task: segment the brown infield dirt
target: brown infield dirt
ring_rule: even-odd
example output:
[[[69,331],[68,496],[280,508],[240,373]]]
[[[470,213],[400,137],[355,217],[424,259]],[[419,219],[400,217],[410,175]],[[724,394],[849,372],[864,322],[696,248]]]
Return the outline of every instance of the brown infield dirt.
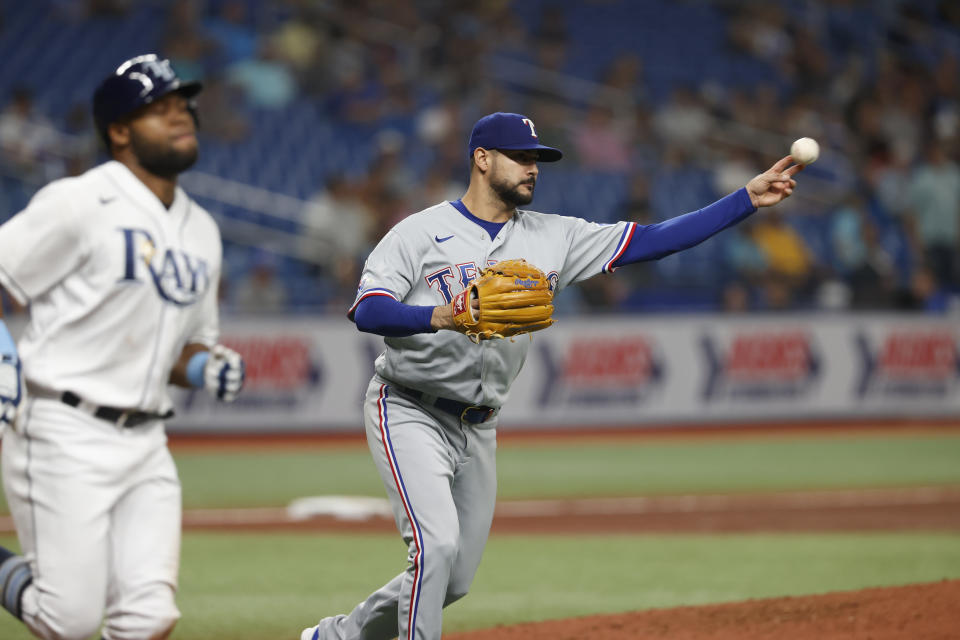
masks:
[[[682,496],[623,497],[500,502],[495,517],[492,535],[529,534],[772,532],[859,531],[960,531],[960,487],[953,486]],[[682,607],[530,623],[445,635],[450,640],[627,640],[937,640],[960,639],[960,580],[946,580],[935,583],[876,588],[809,596],[775,598],[713,605]],[[195,529],[298,530],[304,531],[395,532],[391,518],[375,515],[363,520],[342,520],[327,515],[292,521],[283,509],[186,512],[183,526]],[[689,434],[701,438],[716,437],[716,432]],[[202,440],[180,444],[203,446]],[[717,437],[738,437],[727,432]],[[613,431],[608,437],[625,437]],[[677,431],[663,436],[678,437]],[[740,435],[758,436],[748,431]]]
[[[624,614],[596,616],[525,624],[447,635],[448,640],[638,640],[651,639],[696,640],[944,640],[960,638],[960,581],[952,580],[928,584],[869,589],[812,596],[775,598],[726,604],[651,610]]]

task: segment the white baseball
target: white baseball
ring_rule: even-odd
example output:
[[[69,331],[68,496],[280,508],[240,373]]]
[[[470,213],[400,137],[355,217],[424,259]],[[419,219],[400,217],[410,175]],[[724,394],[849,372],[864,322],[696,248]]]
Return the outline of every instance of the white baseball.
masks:
[[[819,145],[816,140],[808,137],[804,137],[794,141],[790,149],[790,154],[795,162],[803,165],[807,165],[816,161],[819,155]]]

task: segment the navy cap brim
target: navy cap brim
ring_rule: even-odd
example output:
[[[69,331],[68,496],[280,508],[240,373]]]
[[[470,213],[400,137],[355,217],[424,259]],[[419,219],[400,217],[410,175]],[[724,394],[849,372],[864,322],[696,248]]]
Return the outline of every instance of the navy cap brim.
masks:
[[[498,149],[515,150],[536,150],[539,152],[538,161],[543,162],[555,162],[562,159],[563,153],[558,149],[542,145],[531,146],[527,144],[522,145],[517,145],[499,146]]]
[[[179,87],[173,90],[190,99],[200,93],[203,87],[202,83],[198,81],[188,81],[190,82],[181,83]]]

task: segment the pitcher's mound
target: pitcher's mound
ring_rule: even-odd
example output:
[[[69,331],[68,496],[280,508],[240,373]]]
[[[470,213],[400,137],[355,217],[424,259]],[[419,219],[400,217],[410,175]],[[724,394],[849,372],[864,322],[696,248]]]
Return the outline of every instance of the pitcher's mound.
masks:
[[[450,640],[715,640],[960,640],[960,580],[945,580],[935,583],[868,589],[811,596],[787,597],[715,605],[653,610],[624,614],[598,616],[531,623],[449,635]]]

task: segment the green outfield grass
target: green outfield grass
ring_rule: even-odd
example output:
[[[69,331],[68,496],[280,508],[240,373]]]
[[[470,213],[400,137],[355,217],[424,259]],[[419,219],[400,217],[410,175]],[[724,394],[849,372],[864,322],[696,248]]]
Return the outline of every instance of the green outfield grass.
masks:
[[[713,493],[764,490],[910,486],[960,484],[960,431],[955,435],[870,435],[832,436],[822,432],[771,438],[643,440],[549,440],[537,443],[506,442],[498,452],[499,495],[500,499],[577,496],[610,496],[682,493]],[[297,497],[322,494],[383,496],[384,490],[365,446],[318,447],[312,448],[269,448],[262,451],[225,450],[175,451],[175,456],[184,488],[184,507],[282,506]],[[0,499],[0,511],[6,513],[6,503]]]
[[[503,499],[574,496],[613,496],[658,493],[717,492],[844,487],[901,486],[960,484],[960,431],[956,436],[902,437],[854,437],[800,436],[781,439],[762,438],[724,441],[677,440],[673,441],[546,441],[533,445],[504,444],[498,452],[499,497]],[[382,484],[365,447],[237,453],[177,452],[186,506],[282,505],[294,497],[319,494],[383,496]]]
[[[471,594],[448,609],[444,627],[451,631],[518,622],[610,612],[854,589],[870,586],[904,584],[960,577],[960,534],[783,535],[559,536],[493,536]],[[172,637],[178,640],[296,640],[301,629],[325,615],[348,611],[372,590],[401,570],[405,551],[396,537],[387,535],[229,534],[188,533],[184,540],[179,603],[184,616]],[[26,640],[30,637],[16,621],[0,616],[0,639]],[[0,538],[0,544],[13,544],[10,538]]]
[[[448,610],[446,629],[457,630],[530,620],[649,608],[960,578],[960,534],[900,533],[892,534],[779,535],[493,536],[472,594]],[[499,450],[500,499],[698,493],[830,488],[960,485],[960,433],[877,434],[835,435],[818,432],[798,435],[695,439],[570,440],[508,441]],[[402,568],[406,550],[395,535],[219,534],[188,532],[184,538],[180,600],[184,617],[172,638],[182,640],[248,640],[296,638],[299,630],[321,616],[346,611]],[[315,448],[174,452],[183,479],[185,507],[281,506],[296,497],[321,494],[384,495],[365,446],[319,446]],[[17,640],[30,638],[16,622],[0,614],[0,639]],[[0,543],[17,548],[14,538],[6,535]]]

